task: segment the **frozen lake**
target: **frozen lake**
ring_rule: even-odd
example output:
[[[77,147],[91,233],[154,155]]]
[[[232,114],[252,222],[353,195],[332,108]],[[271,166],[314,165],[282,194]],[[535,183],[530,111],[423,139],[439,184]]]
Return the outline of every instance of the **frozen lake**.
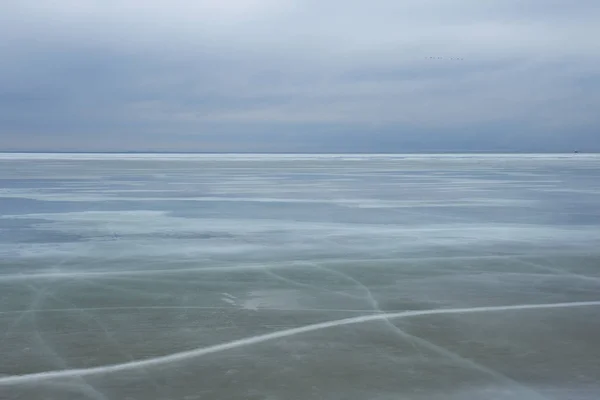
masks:
[[[540,400],[600,399],[600,156],[596,155],[343,155],[154,155],[0,154],[0,399],[181,400],[364,400]]]

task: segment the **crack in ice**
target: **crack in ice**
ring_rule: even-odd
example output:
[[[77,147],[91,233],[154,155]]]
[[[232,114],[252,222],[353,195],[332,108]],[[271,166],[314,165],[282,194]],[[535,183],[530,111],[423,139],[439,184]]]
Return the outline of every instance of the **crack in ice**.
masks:
[[[534,398],[545,399],[545,397],[533,390],[517,381],[486,366],[465,358],[441,346],[422,338],[408,333],[403,330],[392,323],[389,318],[384,317],[382,321],[396,334],[403,339],[414,342],[427,349],[442,355],[463,366],[474,369],[490,376],[498,380],[512,385],[534,396]],[[346,273],[316,265],[315,266],[320,269],[341,276],[352,282],[363,290],[374,311],[381,315],[386,315],[380,306],[369,287],[357,279]]]
[[[80,377],[126,371],[172,363],[182,361],[220,352],[302,334],[335,327],[383,320],[432,315],[459,314],[527,310],[551,309],[600,306],[600,301],[583,302],[536,304],[530,304],[478,307],[405,311],[401,312],[361,316],[324,322],[269,333],[236,340],[229,342],[153,358],[117,364],[86,368],[51,371],[4,377],[0,377],[0,386],[37,382],[52,379]]]

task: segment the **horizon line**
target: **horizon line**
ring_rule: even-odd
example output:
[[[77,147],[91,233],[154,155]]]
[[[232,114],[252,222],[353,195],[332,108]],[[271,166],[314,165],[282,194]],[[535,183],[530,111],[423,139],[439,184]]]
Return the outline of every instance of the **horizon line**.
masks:
[[[213,155],[224,154],[222,155],[247,154],[274,155],[401,155],[454,154],[600,154],[600,151],[590,151],[586,152],[578,151],[515,151],[448,151],[441,150],[397,152],[291,152],[270,152],[248,151],[233,151],[229,152],[221,151],[86,151],[82,150],[54,151],[48,150],[44,151],[30,150],[0,150],[0,154],[161,154],[202,155],[208,154]]]

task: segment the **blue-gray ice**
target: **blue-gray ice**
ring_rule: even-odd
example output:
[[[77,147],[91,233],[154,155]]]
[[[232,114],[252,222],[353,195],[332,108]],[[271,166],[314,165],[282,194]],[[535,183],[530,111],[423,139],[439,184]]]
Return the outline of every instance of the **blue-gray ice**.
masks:
[[[475,399],[596,399],[600,397],[600,179],[600,155],[228,155],[0,154],[0,399],[162,399],[340,399],[470,400]]]

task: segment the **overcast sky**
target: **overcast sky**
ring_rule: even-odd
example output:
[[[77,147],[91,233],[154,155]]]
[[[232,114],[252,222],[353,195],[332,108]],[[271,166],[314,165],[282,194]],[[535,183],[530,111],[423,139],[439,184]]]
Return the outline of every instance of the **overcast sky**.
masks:
[[[1,2],[0,20],[0,150],[114,151],[355,152],[489,151],[600,151],[600,0],[120,0],[21,0]]]

